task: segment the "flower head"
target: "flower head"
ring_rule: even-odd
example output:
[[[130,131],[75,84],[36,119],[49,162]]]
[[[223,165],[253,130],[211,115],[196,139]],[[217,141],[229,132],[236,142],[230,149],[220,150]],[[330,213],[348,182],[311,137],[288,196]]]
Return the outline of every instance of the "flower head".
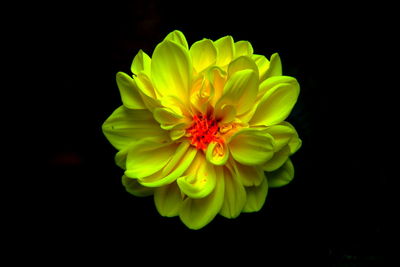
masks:
[[[265,201],[269,187],[284,186],[293,179],[294,169],[289,157],[299,149],[301,142],[294,127],[285,121],[296,102],[299,94],[299,84],[295,78],[282,75],[281,61],[278,54],[273,54],[269,60],[261,55],[254,54],[251,44],[246,41],[235,42],[230,35],[214,41],[205,38],[189,46],[185,37],[180,31],[172,31],[155,49],[151,58],[141,50],[135,57],[131,66],[132,76],[119,72],[116,77],[123,105],[116,109],[103,124],[103,132],[112,145],[118,150],[115,158],[116,164],[125,170],[122,181],[127,191],[136,196],[154,195],[155,205],[160,214],[168,217],[179,216],[183,223],[191,229],[201,229],[218,214],[228,218],[235,218],[242,212],[254,212],[261,209]]]

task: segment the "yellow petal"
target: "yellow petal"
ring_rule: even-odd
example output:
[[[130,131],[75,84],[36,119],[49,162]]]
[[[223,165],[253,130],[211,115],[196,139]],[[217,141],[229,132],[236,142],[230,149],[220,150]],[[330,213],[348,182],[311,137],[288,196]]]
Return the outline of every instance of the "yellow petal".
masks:
[[[180,211],[180,218],[187,227],[191,229],[199,229],[203,227],[213,220],[213,218],[217,215],[221,208],[224,200],[224,179],[217,179],[215,187],[212,193],[207,196],[207,197],[199,199],[186,198],[184,201]],[[216,167],[217,177],[221,177],[222,173],[221,167]]]
[[[217,50],[214,45],[212,41],[208,39],[203,39],[203,40],[196,42],[191,46],[190,51],[190,52],[192,59],[194,69],[199,73],[207,68],[212,65],[215,64],[217,55]]]
[[[294,168],[292,163],[290,159],[288,159],[285,164],[278,169],[272,172],[267,172],[266,174],[269,186],[272,188],[277,187],[281,187],[288,184],[289,183],[293,180],[294,176]]]
[[[269,67],[270,63],[268,59],[265,56],[261,55],[253,54],[251,57],[254,61],[258,68],[259,72],[259,77],[260,81],[266,80],[265,79],[266,73]]]
[[[258,78],[256,74],[253,70],[243,70],[235,73],[233,75],[227,82],[224,87],[223,94],[219,101],[216,104],[216,112],[221,109],[224,105],[232,105],[236,110],[238,115],[246,113],[254,105],[254,101],[257,95],[258,89]]]
[[[239,131],[233,135],[229,145],[230,152],[234,159],[240,163],[244,165],[251,165],[249,166],[259,165],[263,164],[273,157],[274,150],[273,137],[269,134],[259,130],[250,128],[246,128]]]
[[[253,60],[250,57],[246,56],[240,56],[231,62],[228,67],[228,76],[230,77],[235,73],[242,70],[250,69],[254,71],[256,74],[258,78],[259,75],[259,71],[257,66]]]
[[[138,73],[143,72],[149,75],[150,75],[151,71],[151,58],[145,53],[141,50],[139,50],[138,54],[135,56],[131,66],[131,70],[133,74],[137,75]]]
[[[181,125],[188,121],[185,117],[176,113],[170,109],[168,108],[156,108],[153,113],[154,115],[155,120],[160,123],[161,128],[166,130],[170,130],[179,125]]]
[[[181,191],[190,198],[194,199],[198,199],[203,198],[207,196],[214,190],[216,183],[216,179],[217,179],[215,171],[214,166],[206,161],[202,153],[197,153],[196,157],[192,164],[185,173],[185,175],[177,180],[177,183]]]
[[[225,164],[229,157],[229,150],[225,142],[221,143],[217,142],[213,142],[208,145],[206,152],[206,157],[207,161],[213,164],[218,166],[223,165]]]
[[[174,30],[174,31],[170,33],[166,36],[164,40],[168,40],[180,45],[186,49],[187,51],[188,49],[188,44],[186,39],[184,35],[181,31],[177,30]]]
[[[102,127],[103,132],[109,141],[116,149],[121,150],[125,148],[130,144],[140,139],[151,136],[162,138],[167,137],[168,133],[160,128],[159,124],[153,119],[153,115],[147,110],[132,110],[122,106],[117,108],[104,123]]]
[[[282,83],[269,90],[263,97],[258,105],[255,113],[252,118],[249,122],[250,125],[263,125],[268,126],[280,123],[289,115],[297,100],[299,93],[300,88],[298,83]]]
[[[270,63],[267,71],[266,72],[264,77],[262,77],[262,80],[266,79],[273,76],[281,76],[282,74],[282,67],[281,60],[278,53],[274,53],[271,57],[270,59]]]
[[[260,185],[265,178],[265,177],[263,170],[258,166],[249,166],[243,165],[238,162],[232,161],[232,164],[234,168],[234,173],[238,178],[243,185],[248,187],[251,186],[256,186]]]
[[[246,192],[242,184],[237,176],[233,174],[226,168],[224,168],[224,178],[225,186],[224,201],[220,211],[221,215],[227,218],[236,218],[240,214],[246,203]],[[223,177],[218,177],[221,178]]]
[[[250,42],[246,41],[237,41],[239,42],[235,42],[234,47],[235,45],[235,58],[241,56],[252,56],[253,52],[253,48]]]
[[[117,152],[114,159],[117,166],[119,166],[121,169],[126,170],[126,163],[127,155],[129,150],[129,146],[127,146],[127,147]]]
[[[132,145],[129,150],[127,158],[125,175],[132,178],[142,178],[153,174],[165,167],[168,162],[172,157],[177,149],[178,145],[177,144],[160,142],[153,138],[145,138]]]
[[[191,164],[197,153],[197,149],[191,146],[189,146],[183,142],[179,146],[175,154],[174,155],[165,167],[156,173],[150,176],[139,179],[139,182],[143,185],[149,187],[158,187],[166,185],[171,183],[175,181],[179,177],[181,177]],[[183,153],[182,157],[179,151],[184,149],[184,147],[188,147],[184,154]]]
[[[151,188],[145,187],[138,183],[139,182],[135,179],[129,178],[127,176],[123,175],[122,178],[122,183],[126,190],[128,192],[135,196],[139,197],[143,197],[153,195],[154,191],[153,188]]]
[[[192,74],[192,63],[189,55],[189,51],[185,50],[182,46],[177,44],[177,43],[165,40],[156,47],[152,57],[151,72],[151,79],[155,88],[161,96],[172,95],[182,99],[183,102],[188,102],[189,90],[191,86]]]
[[[246,203],[243,209],[243,212],[256,212],[260,210],[263,206],[265,202],[267,196],[268,190],[268,183],[266,179],[263,179],[262,183],[258,186],[249,187],[245,187],[246,191],[246,197],[247,195]]]
[[[118,72],[116,76],[116,79],[117,83],[120,93],[122,101],[125,107],[132,109],[146,109],[146,106],[145,106],[141,97],[138,90],[139,90],[135,82],[131,77],[126,74],[122,72]]]
[[[231,62],[234,56],[235,50],[235,48],[233,38],[230,36],[225,36],[215,41],[214,44],[217,49],[217,58],[216,65],[219,66],[225,66]]]
[[[288,159],[290,154],[290,150],[288,145],[287,145],[284,147],[279,151],[274,153],[274,156],[267,162],[263,165],[263,170],[266,171],[271,172],[276,170],[282,166]]]
[[[212,89],[211,89],[213,93],[211,98],[210,100],[210,104],[214,107],[219,99],[221,98],[226,81],[226,73],[220,68],[215,66],[210,68],[207,72],[207,78]]]
[[[284,83],[289,84],[293,84],[291,85],[296,86],[298,83],[296,79],[292,77],[288,76],[273,76],[275,77],[271,77],[263,81],[259,86],[259,91],[257,97],[257,101],[261,99],[264,95],[268,93],[269,90],[274,89],[279,85]]]
[[[296,132],[293,126],[289,125],[281,124],[277,124],[279,125],[274,125],[266,128],[265,131],[272,135],[275,141],[275,151],[280,151],[284,146],[288,145],[289,141],[296,135]]]
[[[157,209],[160,215],[167,217],[173,217],[179,215],[179,211],[182,205],[183,201],[180,190],[175,181],[173,183],[163,186],[154,189],[154,201]]]

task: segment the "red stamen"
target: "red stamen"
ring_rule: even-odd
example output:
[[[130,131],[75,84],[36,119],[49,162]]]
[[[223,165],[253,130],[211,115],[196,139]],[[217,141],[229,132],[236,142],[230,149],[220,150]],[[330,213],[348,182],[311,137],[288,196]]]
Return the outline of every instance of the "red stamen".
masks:
[[[218,136],[219,128],[215,119],[209,118],[204,115],[193,115],[193,125],[189,128],[187,130],[188,135],[192,145],[199,149],[205,150],[207,148],[208,144],[214,141],[217,142],[223,142]]]

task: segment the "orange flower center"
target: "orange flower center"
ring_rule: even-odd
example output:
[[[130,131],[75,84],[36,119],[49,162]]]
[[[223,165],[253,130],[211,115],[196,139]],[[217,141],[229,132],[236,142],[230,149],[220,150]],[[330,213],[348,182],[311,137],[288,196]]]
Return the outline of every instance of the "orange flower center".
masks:
[[[199,149],[205,150],[210,142],[217,142],[221,143],[223,141],[219,137],[219,129],[218,124],[216,120],[205,115],[193,115],[193,123],[191,127],[187,129],[188,136],[190,140],[192,145]]]

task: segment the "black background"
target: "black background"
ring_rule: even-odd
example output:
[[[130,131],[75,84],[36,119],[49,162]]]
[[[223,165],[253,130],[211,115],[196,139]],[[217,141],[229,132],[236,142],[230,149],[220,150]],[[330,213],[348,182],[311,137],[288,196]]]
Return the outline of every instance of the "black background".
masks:
[[[36,151],[45,155],[39,157],[46,183],[45,194],[39,196],[41,211],[31,211],[38,216],[37,227],[50,235],[49,244],[74,242],[68,253],[85,255],[93,246],[109,252],[115,249],[126,248],[118,257],[133,262],[147,253],[172,261],[183,254],[193,257],[194,262],[209,263],[210,255],[214,255],[223,260],[250,260],[268,264],[272,261],[301,260],[321,266],[369,266],[368,264],[383,264],[386,255],[387,219],[387,179],[378,148],[380,133],[373,127],[379,118],[376,110],[381,104],[374,94],[376,67],[373,58],[381,52],[382,32],[374,29],[375,23],[372,14],[380,13],[372,7],[359,6],[353,7],[331,3],[318,6],[248,2],[227,3],[187,2],[178,6],[166,1],[150,0],[105,6],[60,6],[54,8],[41,27],[48,27],[54,23],[57,28],[46,31],[46,41],[39,49],[38,59],[44,66],[42,73],[46,81],[35,96],[41,98],[38,117],[41,127],[35,129],[38,138]],[[116,152],[102,134],[101,124],[121,103],[114,75],[119,71],[129,73],[132,59],[141,48],[150,56],[154,48],[169,32],[176,29],[182,30],[190,44],[203,38],[217,39],[230,34],[236,40],[247,40],[252,43],[255,53],[268,56],[277,51],[281,56],[284,74],[296,77],[301,85],[300,98],[288,120],[296,126],[304,145],[293,157],[296,174],[292,183],[280,189],[270,189],[264,209],[257,213],[240,215],[238,219],[230,220],[217,216],[212,223],[198,231],[190,231],[176,218],[164,218],[158,215],[151,198],[137,198],[126,193],[120,182],[122,171],[114,164],[113,157]]]

